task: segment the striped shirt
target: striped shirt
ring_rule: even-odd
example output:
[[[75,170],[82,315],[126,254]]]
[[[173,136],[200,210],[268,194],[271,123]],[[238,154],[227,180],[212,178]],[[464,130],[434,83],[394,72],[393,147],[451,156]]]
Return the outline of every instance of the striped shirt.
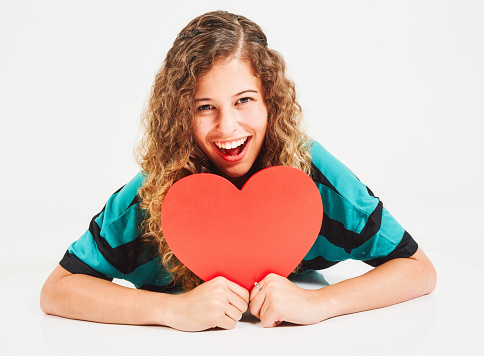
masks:
[[[316,241],[301,263],[300,271],[325,269],[341,261],[349,259],[360,260],[374,267],[395,258],[408,258],[416,252],[418,245],[385,208],[380,200],[346,167],[325,150],[319,143],[314,142],[311,148],[312,164],[311,176],[321,195],[324,209],[322,226]],[[60,264],[63,268],[72,273],[79,273],[109,280],[114,278],[127,280],[138,288],[155,291],[169,291],[175,288],[172,279],[161,263],[159,254],[154,248],[144,243],[140,226],[144,218],[144,213],[140,208],[140,198],[137,192],[143,183],[144,176],[140,173],[128,183],[112,195],[100,213],[93,217],[87,231],[76,241],[70,245]]]

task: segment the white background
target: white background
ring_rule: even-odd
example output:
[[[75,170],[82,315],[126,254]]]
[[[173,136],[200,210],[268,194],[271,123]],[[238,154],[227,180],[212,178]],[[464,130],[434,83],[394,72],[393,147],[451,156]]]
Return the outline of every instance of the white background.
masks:
[[[259,24],[267,34],[270,47],[282,53],[287,63],[289,75],[296,83],[308,133],[348,166],[361,180],[367,184],[430,256],[442,260],[442,269],[466,263],[470,271],[482,271],[481,255],[484,248],[482,224],[484,210],[482,122],[484,118],[484,1],[235,1],[49,1],[1,1],[0,6],[0,164],[1,280],[7,281],[16,275],[39,275],[30,271],[41,271],[42,279],[57,263],[70,243],[79,237],[111,194],[139,171],[133,157],[133,149],[139,137],[139,120],[155,75],[178,32],[193,18],[207,11],[223,9],[243,15]]]

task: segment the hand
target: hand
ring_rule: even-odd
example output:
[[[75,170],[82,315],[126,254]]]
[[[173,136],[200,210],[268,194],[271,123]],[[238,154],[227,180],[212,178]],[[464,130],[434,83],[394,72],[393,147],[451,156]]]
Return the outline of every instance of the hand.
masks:
[[[279,325],[284,321],[304,325],[317,323],[325,319],[320,312],[322,303],[317,290],[306,290],[299,287],[287,279],[275,274],[268,274],[259,284],[262,289],[255,287],[250,291],[250,312],[255,316],[260,319],[263,327],[273,327]]]
[[[174,306],[173,315],[173,321],[170,326],[176,329],[186,331],[198,331],[218,327],[225,329],[231,329],[235,327],[237,321],[241,319],[242,315],[248,308],[249,296],[249,292],[245,289],[221,276],[200,285],[191,291],[176,296],[177,302]]]

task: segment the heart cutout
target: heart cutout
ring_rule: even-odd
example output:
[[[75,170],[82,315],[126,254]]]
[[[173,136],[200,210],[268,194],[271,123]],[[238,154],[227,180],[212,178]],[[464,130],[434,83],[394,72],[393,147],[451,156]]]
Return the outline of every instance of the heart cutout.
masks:
[[[217,175],[205,173],[190,175],[176,182],[169,190],[162,205],[161,222],[167,244],[180,261],[203,280],[207,281],[218,276],[222,276],[250,290],[256,281],[261,281],[268,273],[275,273],[287,277],[305,256],[314,243],[320,230],[323,213],[322,203],[319,191],[310,177],[298,169],[280,166],[263,169],[252,176],[240,190],[227,180]]]

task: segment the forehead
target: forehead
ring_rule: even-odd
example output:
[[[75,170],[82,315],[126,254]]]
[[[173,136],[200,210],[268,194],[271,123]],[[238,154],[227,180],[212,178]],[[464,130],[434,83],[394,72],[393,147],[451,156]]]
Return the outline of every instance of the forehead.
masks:
[[[260,79],[253,74],[252,68],[248,62],[237,58],[233,58],[215,62],[210,71],[202,76],[197,81],[196,92],[197,100],[199,96],[220,94],[224,93],[228,95],[233,95],[242,90],[246,90],[251,89],[261,91],[261,84]]]

